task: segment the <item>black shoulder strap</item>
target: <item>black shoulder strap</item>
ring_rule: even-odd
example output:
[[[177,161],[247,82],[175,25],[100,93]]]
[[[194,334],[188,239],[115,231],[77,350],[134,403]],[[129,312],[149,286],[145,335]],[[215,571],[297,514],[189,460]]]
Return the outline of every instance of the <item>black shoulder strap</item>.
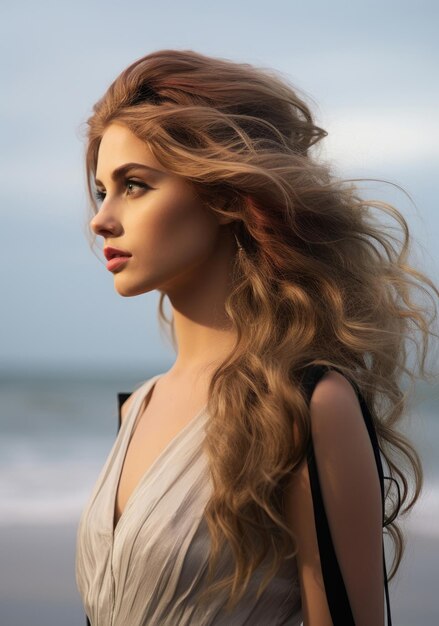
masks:
[[[321,492],[312,440],[311,438],[307,458],[313,501],[314,513],[323,578],[332,620],[335,626],[355,626],[353,615],[333,544]],[[382,498],[382,518],[384,527],[384,479],[379,447],[376,433],[370,412],[358,387],[355,382],[349,379],[357,394],[373,448],[380,482]],[[313,365],[306,368],[302,381],[309,402],[316,384],[328,370],[333,369],[344,375],[337,367],[320,365]],[[391,616],[386,566],[383,542],[383,562],[388,626],[392,625]]]
[[[121,426],[121,409],[122,405],[127,399],[131,394],[132,392],[126,393],[128,392],[120,392],[117,394],[118,400],[118,426],[117,430],[119,431]]]

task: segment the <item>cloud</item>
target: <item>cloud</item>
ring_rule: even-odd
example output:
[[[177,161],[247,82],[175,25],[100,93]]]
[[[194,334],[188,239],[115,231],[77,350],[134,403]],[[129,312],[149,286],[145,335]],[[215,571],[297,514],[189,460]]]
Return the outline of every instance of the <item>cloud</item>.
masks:
[[[327,121],[321,125],[328,131],[328,137],[322,140],[321,157],[336,162],[344,169],[371,167],[375,170],[384,166],[413,164],[439,158],[438,140],[439,123],[432,109],[418,107],[415,109],[380,108],[380,110],[340,109],[335,110],[327,116]]]

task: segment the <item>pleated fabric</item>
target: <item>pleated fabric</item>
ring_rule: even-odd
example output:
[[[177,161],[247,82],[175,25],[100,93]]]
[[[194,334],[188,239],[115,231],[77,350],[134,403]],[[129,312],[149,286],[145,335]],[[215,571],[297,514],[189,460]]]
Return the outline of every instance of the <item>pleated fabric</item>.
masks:
[[[202,446],[208,412],[203,408],[169,443],[143,475],[132,493],[113,533],[113,517],[117,487],[128,445],[138,413],[147,394],[160,375],[149,379],[133,392],[133,402],[81,515],[77,531],[75,571],[77,586],[91,626],[299,626],[302,622],[301,599],[296,560],[288,559],[257,601],[255,593],[265,573],[262,565],[254,573],[244,596],[232,613],[227,614],[224,609],[227,599],[224,593],[219,593],[206,605],[199,606],[196,602],[196,594],[205,587],[210,539],[203,512],[212,490],[206,455]],[[233,561],[230,550],[224,549],[215,579],[233,572]]]

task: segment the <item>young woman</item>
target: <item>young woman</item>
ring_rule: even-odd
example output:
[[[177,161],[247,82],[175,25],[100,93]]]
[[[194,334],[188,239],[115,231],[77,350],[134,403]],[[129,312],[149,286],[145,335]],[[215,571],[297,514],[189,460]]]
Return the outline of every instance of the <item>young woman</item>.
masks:
[[[312,155],[312,146],[328,134],[314,123],[309,107],[293,87],[273,71],[189,51],[161,50],[145,56],[125,69],[95,105],[88,123],[86,162],[88,189],[92,206],[91,230],[101,238],[117,292],[125,298],[159,290],[161,320],[170,323],[177,356],[172,368],[145,381],[123,402],[121,428],[84,511],[78,528],[76,574],[87,617],[92,626],[331,625],[378,626],[385,623],[385,562],[383,558],[383,525],[389,530],[397,548],[392,578],[403,555],[403,536],[395,520],[413,482],[414,493],[405,510],[412,508],[422,488],[422,465],[414,447],[396,430],[408,397],[401,387],[401,372],[416,377],[407,364],[405,343],[416,325],[420,333],[422,375],[431,329],[426,309],[414,304],[413,290],[439,292],[430,279],[407,263],[409,235],[404,217],[391,205],[361,199],[350,181],[338,179]],[[391,481],[404,487],[398,504],[386,512],[380,453],[387,461]],[[394,216],[405,232],[401,245],[371,213],[375,206]],[[172,307],[172,320],[168,321],[162,309],[166,295]]]

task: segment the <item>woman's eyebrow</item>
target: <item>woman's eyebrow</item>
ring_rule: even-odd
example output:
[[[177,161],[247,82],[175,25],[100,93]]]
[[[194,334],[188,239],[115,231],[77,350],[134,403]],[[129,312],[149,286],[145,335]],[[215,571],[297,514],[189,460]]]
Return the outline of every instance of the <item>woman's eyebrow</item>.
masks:
[[[135,168],[138,169],[144,169],[157,174],[164,174],[164,172],[151,167],[144,164],[131,162],[132,163],[127,163],[120,166],[114,170],[111,176],[112,180],[116,181],[124,175],[127,171]],[[103,183],[97,178],[95,178],[95,184],[103,186]]]

